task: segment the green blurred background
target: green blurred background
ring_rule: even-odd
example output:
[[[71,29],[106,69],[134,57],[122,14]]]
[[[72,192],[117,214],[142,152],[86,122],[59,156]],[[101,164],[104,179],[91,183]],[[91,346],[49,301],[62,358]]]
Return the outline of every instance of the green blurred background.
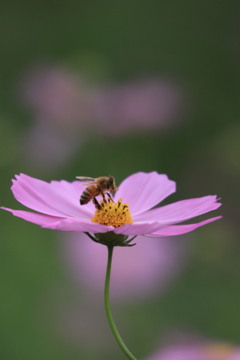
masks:
[[[2,2],[0,14],[0,118],[1,178],[0,183],[1,205],[21,209],[11,195],[10,181],[19,171],[47,181],[54,179],[65,179],[71,182],[76,175],[95,176],[113,174],[118,182],[136,171],[158,171],[177,181],[178,191],[172,200],[215,194],[221,197],[224,205],[217,213],[224,215],[223,219],[175,241],[187,241],[189,247],[187,265],[182,273],[160,296],[134,304],[113,304],[113,311],[128,345],[139,358],[145,357],[161,345],[161,337],[173,329],[198,334],[207,338],[239,344],[240,300],[239,271],[240,244],[238,240],[240,151],[239,92],[239,1],[142,1],[100,2],[95,0],[88,2],[63,1],[35,2],[14,0]],[[0,358],[4,360],[57,359],[123,359],[109,331],[109,346],[101,346],[95,337],[85,343],[64,335],[64,323],[59,318],[64,304],[73,299],[80,304],[85,295],[75,287],[61,259],[58,233],[43,229],[1,212],[0,271],[1,282],[0,329]],[[23,101],[24,85],[29,72],[42,67],[62,68],[73,76],[83,76],[90,88],[136,83],[141,79],[160,79],[176,86],[180,94],[181,104],[174,116],[175,120],[164,129],[158,128],[148,131],[131,130],[117,135],[105,134],[108,128],[102,130],[99,120],[86,128],[86,123],[67,134],[70,145],[73,132],[76,149],[62,163],[45,166],[44,153],[40,167],[34,158],[29,159],[30,148],[24,149],[37,114]],[[102,302],[98,311],[104,311]],[[77,137],[82,146],[77,147]]]

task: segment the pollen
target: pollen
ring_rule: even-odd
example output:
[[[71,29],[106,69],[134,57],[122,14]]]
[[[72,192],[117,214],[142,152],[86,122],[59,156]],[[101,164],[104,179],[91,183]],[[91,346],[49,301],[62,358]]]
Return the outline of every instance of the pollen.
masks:
[[[92,222],[94,222],[105,225],[110,226],[112,226],[116,228],[121,226],[125,224],[131,224],[133,223],[131,215],[129,208],[129,205],[127,204],[122,203],[122,199],[119,199],[117,203],[114,203],[112,200],[108,201],[101,201],[98,208],[96,210],[93,219],[92,217]]]

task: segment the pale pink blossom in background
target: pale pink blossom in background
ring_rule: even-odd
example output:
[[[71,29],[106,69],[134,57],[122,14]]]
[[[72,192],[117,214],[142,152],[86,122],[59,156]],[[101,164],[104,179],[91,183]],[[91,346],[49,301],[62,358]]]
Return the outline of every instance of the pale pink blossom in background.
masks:
[[[139,79],[133,82],[123,84],[109,85],[102,88],[101,91],[96,92],[94,101],[95,105],[96,115],[100,126],[99,131],[103,131],[106,134],[119,136],[125,134],[158,131],[163,131],[173,126],[177,126],[180,123],[181,113],[183,109],[183,95],[178,87],[169,81],[158,78],[152,79]]]
[[[20,84],[20,97],[24,105],[36,116],[40,116],[42,122],[50,122],[56,125],[62,126],[66,129],[77,127],[79,121],[87,121],[92,117],[91,110],[91,105],[92,99],[91,95],[93,91],[88,83],[79,75],[64,68],[44,66],[46,67],[33,68],[26,73]]]
[[[76,137],[71,131],[63,131],[63,129],[59,127],[53,127],[51,123],[41,122],[43,121],[37,121],[34,126],[25,131],[22,137],[23,144],[21,145],[22,155],[30,168],[52,172],[60,168],[71,160],[77,152],[81,151],[82,146],[85,138],[84,134],[80,134]]]
[[[204,342],[206,343],[195,344],[191,344],[171,346],[164,348],[158,351],[153,355],[144,360],[240,360],[240,347],[235,347],[227,343],[218,343]]]
[[[113,298],[121,300],[127,299],[129,301],[138,299],[144,299],[162,291],[170,281],[178,275],[182,270],[186,253],[186,244],[181,239],[171,238],[165,238],[157,239],[153,238],[145,239],[140,235],[137,240],[137,245],[131,248],[123,248],[119,247],[115,249],[111,278],[111,294]],[[107,247],[91,242],[84,234],[70,233],[63,237],[62,245],[63,255],[63,259],[71,275],[79,286],[86,286],[88,290],[102,296],[103,286],[106,268],[107,254]]]
[[[25,157],[33,166],[36,162],[38,167],[51,170],[56,169],[67,163],[80,150],[82,145],[85,141],[88,127],[91,127],[90,123],[93,118],[92,109],[92,91],[84,80],[79,78],[77,74],[72,73],[64,68],[50,67],[41,67],[32,70],[25,74],[20,85],[20,96],[22,102],[29,111],[29,116],[32,121],[30,126],[23,135],[22,147]]]
[[[23,142],[26,158],[33,163],[37,162],[39,166],[47,168],[57,168],[72,158],[76,152],[80,150],[83,143],[94,134],[101,136],[122,136],[126,134],[157,131],[163,131],[179,124],[184,107],[183,90],[171,81],[159,78],[148,78],[120,84],[92,84],[82,75],[61,67],[47,66],[40,67],[28,71],[22,79],[19,86],[20,98],[25,107],[29,110],[32,123],[23,138]]]

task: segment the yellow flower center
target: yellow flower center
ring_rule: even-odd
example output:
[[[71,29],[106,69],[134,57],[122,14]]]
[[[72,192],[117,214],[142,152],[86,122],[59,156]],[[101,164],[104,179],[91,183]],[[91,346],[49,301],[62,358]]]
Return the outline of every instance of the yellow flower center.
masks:
[[[93,219],[92,217],[92,222],[94,222],[105,225],[109,226],[113,226],[116,228],[121,226],[125,224],[131,224],[133,223],[131,215],[128,204],[124,204],[122,203],[122,199],[119,199],[117,203],[115,203],[111,200],[105,201],[102,200],[99,205],[101,205],[96,209]]]
[[[211,344],[206,346],[204,352],[207,357],[208,358],[212,360],[225,360],[231,355],[234,353],[234,348],[231,344],[223,343],[221,344]]]

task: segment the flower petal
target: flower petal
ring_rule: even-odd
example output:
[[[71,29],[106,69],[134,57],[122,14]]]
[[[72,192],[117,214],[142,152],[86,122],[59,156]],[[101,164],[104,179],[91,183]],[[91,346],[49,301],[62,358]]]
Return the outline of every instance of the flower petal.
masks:
[[[128,203],[130,206],[130,210],[133,215],[139,214],[155,206],[156,205],[168,196],[176,191],[176,185],[174,181],[168,179],[166,175],[155,172],[147,173],[139,172],[132,175],[127,178],[120,184],[119,189],[116,194],[116,200],[122,198],[124,202]]]
[[[59,217],[51,216],[43,214],[35,213],[27,211],[17,210],[7,208],[3,207],[0,207],[2,209],[10,212],[14,215],[25,220],[41,226],[45,228],[58,230],[69,231],[73,231],[92,232],[94,233],[111,231],[115,228],[99,224],[88,221],[82,221],[79,219],[67,219]]]
[[[80,221],[82,220],[71,218],[73,219],[63,219],[59,221],[49,224],[42,226],[45,228],[56,230],[67,231],[87,232],[96,233],[102,233],[110,231],[114,231],[112,230],[116,229],[110,226],[107,226],[89,221]]]
[[[41,226],[53,223],[60,220],[62,219],[59,217],[52,216],[36,213],[30,212],[28,211],[16,210],[3,207],[0,207],[2,209],[10,212],[15,216],[16,216],[25,220]]]
[[[131,224],[126,224],[120,227],[114,229],[114,232],[117,234],[132,235],[139,235],[150,234],[156,231],[163,226],[157,222],[145,222],[139,223],[141,222],[137,223]]]
[[[173,224],[181,222],[188,220],[192,218],[214,210],[220,207],[222,204],[217,202],[218,200],[216,196],[207,196],[198,198],[180,201],[155,209],[146,212],[138,215],[133,218],[133,221],[158,221],[162,224]]]
[[[154,237],[163,237],[180,235],[193,231],[198,228],[214,221],[218,220],[222,218],[222,216],[218,216],[218,217],[211,218],[198,223],[193,224],[175,225],[170,225],[165,227],[145,236]]]
[[[41,180],[33,178],[24,174],[16,175],[16,180],[13,180],[12,191],[15,198],[21,203],[31,209],[50,215],[60,217],[82,217],[89,220],[92,216],[93,212],[88,206],[81,206],[79,203],[80,196],[85,187],[77,181],[70,183],[66,181],[52,181],[50,184]]]

